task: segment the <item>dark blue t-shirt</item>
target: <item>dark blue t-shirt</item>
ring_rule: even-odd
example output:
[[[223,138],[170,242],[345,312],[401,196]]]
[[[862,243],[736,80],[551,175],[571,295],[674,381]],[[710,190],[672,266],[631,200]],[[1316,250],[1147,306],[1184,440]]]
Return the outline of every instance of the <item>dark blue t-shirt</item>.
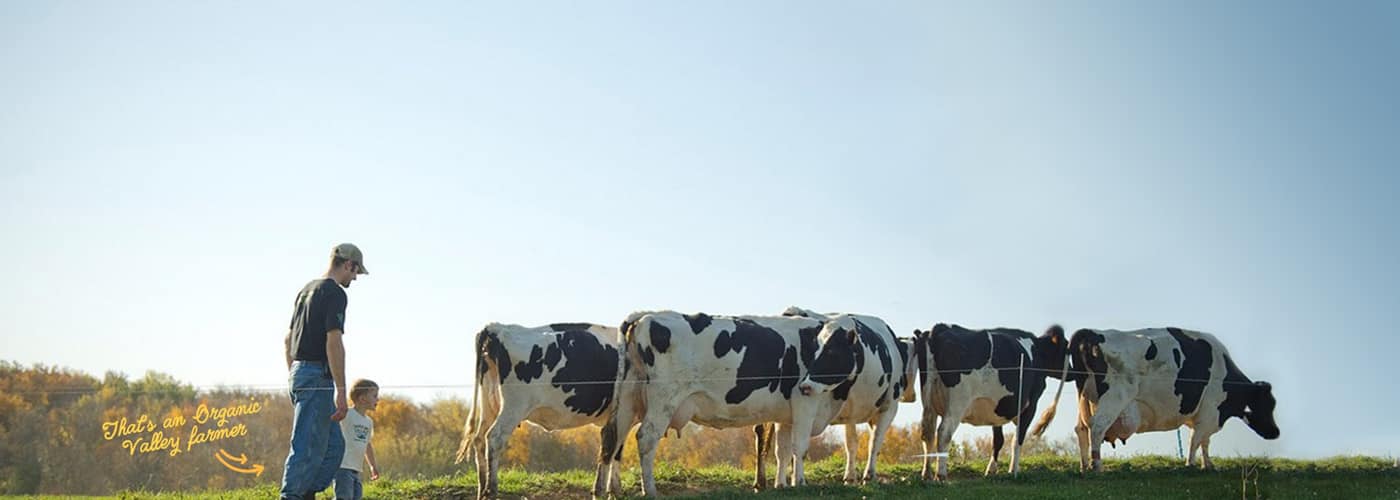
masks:
[[[343,289],[330,277],[310,281],[298,294],[292,319],[290,324],[293,360],[328,362],[326,351],[326,335],[328,331],[338,329],[343,331],[347,298]]]

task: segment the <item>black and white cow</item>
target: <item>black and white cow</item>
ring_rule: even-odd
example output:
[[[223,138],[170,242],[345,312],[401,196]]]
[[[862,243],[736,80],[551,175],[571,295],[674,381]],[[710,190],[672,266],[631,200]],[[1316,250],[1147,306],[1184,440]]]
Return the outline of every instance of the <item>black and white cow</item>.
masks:
[[[828,393],[840,405],[838,413],[829,422],[818,412],[814,412],[811,419],[800,418],[796,413],[790,430],[798,436],[820,434],[827,424],[844,424],[846,464],[843,478],[847,483],[856,481],[856,463],[858,447],[856,425],[864,422],[871,427],[867,460],[861,480],[870,481],[876,477],[876,460],[889,427],[897,412],[899,402],[914,402],[914,364],[910,362],[911,344],[900,340],[883,320],[873,316],[846,314],[822,314],[791,306],[782,314],[819,319],[826,323],[816,339],[821,346],[807,373],[797,387],[803,396],[815,396]],[[803,462],[809,439],[792,440],[786,425],[779,425],[777,433],[778,453],[777,486],[786,483],[786,461],[793,464],[793,484],[802,484]],[[785,443],[795,443],[796,449],[786,450]]]
[[[615,328],[587,323],[560,323],[531,328],[515,325],[491,323],[478,333],[476,339],[476,381],[473,402],[456,459],[459,464],[469,455],[476,461],[478,476],[478,496],[483,498],[496,494],[498,468],[511,432],[524,420],[550,431],[577,427],[589,424],[602,425],[610,423],[619,398],[627,395],[619,383],[622,364],[620,332]],[[612,443],[605,443],[601,450],[594,493],[600,493],[605,484],[610,491],[620,491],[619,463],[609,459],[613,456]]]
[[[1057,325],[1050,327],[1040,338],[1022,330],[1002,329],[975,330],[940,323],[927,332],[915,330],[915,355],[920,374],[920,389],[924,409],[921,421],[921,436],[925,453],[921,474],[924,479],[947,480],[947,453],[953,434],[960,423],[993,426],[993,453],[986,470],[987,475],[996,473],[999,454],[1004,442],[1003,425],[1015,422],[1017,433],[1010,467],[1013,473],[1019,469],[1020,448],[1025,439],[1039,399],[1046,387],[1046,376],[1059,376],[1063,388],[1067,343],[1063,329]],[[1036,435],[1040,433],[1055,414],[1053,404],[1042,417]],[[937,475],[932,475],[930,459],[937,455]]]
[[[818,351],[817,337],[824,323],[813,318],[790,317],[684,315],[671,311],[633,313],[622,323],[627,352],[626,383],[637,382],[641,385],[635,405],[621,405],[614,416],[615,422],[631,422],[636,411],[642,415],[637,437],[644,494],[656,496],[653,472],[657,446],[665,431],[693,422],[713,428],[760,426],[769,422],[792,423],[795,400],[811,400],[824,425],[840,408],[831,397],[797,398],[796,386]],[[622,439],[616,439],[615,449],[620,456]],[[618,424],[618,430],[629,428]]]
[[[1276,404],[1269,382],[1253,382],[1238,369],[1224,345],[1212,334],[1173,328],[1157,328],[1128,331],[1083,329],[1076,332],[1070,342],[1073,376],[1079,391],[1079,417],[1076,429],[1081,455],[1081,470],[1088,470],[1091,456],[1094,471],[1102,471],[1100,448],[1104,441],[1126,441],[1133,433],[1176,430],[1183,424],[1192,428],[1187,466],[1194,465],[1197,448],[1202,452],[1202,468],[1212,468],[1209,452],[1210,438],[1232,417],[1238,417],[1264,439],[1276,439],[1281,433],[1272,415]]]

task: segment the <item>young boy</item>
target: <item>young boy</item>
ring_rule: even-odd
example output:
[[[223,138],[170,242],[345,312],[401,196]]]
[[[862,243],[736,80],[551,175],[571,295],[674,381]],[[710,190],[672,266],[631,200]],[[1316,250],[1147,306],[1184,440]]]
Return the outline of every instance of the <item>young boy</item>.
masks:
[[[344,456],[335,478],[334,491],[336,500],[359,500],[363,498],[363,490],[360,476],[364,463],[368,462],[370,475],[368,480],[375,480],[379,477],[376,459],[370,440],[373,434],[373,422],[366,413],[376,409],[378,401],[378,387],[375,382],[365,379],[354,381],[350,394],[353,406],[340,423],[345,442]]]

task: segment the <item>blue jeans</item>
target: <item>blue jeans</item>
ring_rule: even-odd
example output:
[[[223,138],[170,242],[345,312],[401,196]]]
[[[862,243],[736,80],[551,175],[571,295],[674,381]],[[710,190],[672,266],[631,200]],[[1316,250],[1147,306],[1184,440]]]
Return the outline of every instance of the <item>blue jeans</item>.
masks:
[[[293,425],[290,443],[290,452],[286,460],[281,491],[281,499],[302,499],[309,493],[319,492],[329,487],[342,460],[345,446],[339,423],[330,420],[335,408],[335,386],[328,364],[323,362],[294,361],[289,375],[290,395],[294,406]]]
[[[335,479],[334,491],[336,500],[361,500],[363,497],[362,485],[359,478],[359,473],[353,469],[341,468],[337,473]]]

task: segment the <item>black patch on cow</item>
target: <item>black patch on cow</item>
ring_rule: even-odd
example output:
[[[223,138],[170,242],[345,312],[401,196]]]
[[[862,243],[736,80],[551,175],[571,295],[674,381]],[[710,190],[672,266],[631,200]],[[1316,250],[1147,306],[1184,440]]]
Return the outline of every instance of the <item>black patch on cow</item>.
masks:
[[[1175,386],[1175,393],[1181,396],[1180,413],[1184,415],[1188,415],[1194,412],[1199,404],[1208,378],[1213,360],[1212,353],[1212,347],[1207,340],[1192,338],[1177,328],[1167,328],[1168,333],[1178,341],[1183,354],[1184,362],[1178,371]]]
[[[1027,331],[999,328],[987,330],[993,343],[991,365],[998,370],[998,378],[1002,385],[1014,394],[1018,388],[1018,376],[1026,371],[1021,368],[1033,368],[1034,359],[1029,357],[1022,344],[1017,340],[1024,339],[1034,340],[1034,336]]]
[[[586,331],[594,325],[587,323],[553,323],[549,325],[550,330],[558,332],[571,331]]]
[[[1224,380],[1223,389],[1226,395],[1225,400],[1218,406],[1219,412],[1219,425],[1223,427],[1227,419],[1231,417],[1243,417],[1247,406],[1256,391],[1251,381],[1238,368],[1229,355],[1225,353],[1224,358],[1226,365],[1226,376]]]
[[[689,323],[692,333],[698,335],[712,323],[712,317],[703,313],[698,313],[694,315],[683,315],[684,319]]]
[[[855,380],[853,379],[848,379],[832,390],[833,398],[838,401],[846,401],[849,397],[849,393],[854,384]]]
[[[1101,347],[1105,339],[1103,335],[1089,329],[1080,329],[1070,339],[1071,370],[1074,372],[1068,377],[1079,385],[1082,393],[1089,378],[1088,374],[1092,374],[1098,396],[1102,396],[1108,391],[1110,386],[1106,381],[1106,375],[1108,366]]]
[[[883,408],[888,400],[889,391],[885,391],[887,392],[882,393],[875,404],[875,408]]]
[[[881,363],[882,375],[877,384],[879,386],[883,386],[892,382],[895,375],[893,367],[892,356],[888,342],[879,334],[858,319],[852,317],[862,344],[866,351],[873,352]],[[864,356],[856,356],[862,360],[858,364],[856,374],[862,373]],[[892,330],[888,338],[894,340]]]
[[[614,383],[606,383],[617,380],[618,349],[601,343],[594,335],[587,332],[569,331],[561,334],[558,343],[563,352],[564,362],[551,379],[552,386],[571,394],[563,403],[574,412],[592,416],[599,416],[609,408],[614,396]]]
[[[898,338],[893,337],[900,356],[901,362],[901,368],[899,377],[894,389],[895,397],[900,397],[903,393],[904,388],[909,386],[913,381],[909,380],[907,374],[907,370],[910,360],[910,345]]]
[[[511,358],[508,352],[498,338],[496,333],[487,328],[478,333],[477,338],[478,368],[478,375],[484,375],[488,369],[488,365],[484,360],[489,359],[497,365],[499,380],[504,381],[511,371]]]
[[[1157,357],[1158,351],[1154,341],[1150,341],[1149,349],[1146,351],[1145,358],[1147,360],[1153,360]]]
[[[854,373],[859,373],[858,366],[863,364],[864,353],[859,344],[852,336],[850,331],[837,327],[822,345],[819,353],[810,367],[809,377],[815,382],[825,385],[835,385],[847,380]]]
[[[1047,359],[1036,359],[1033,355],[1036,337],[1028,332],[1014,329],[998,328],[986,330],[993,344],[991,366],[997,369],[998,379],[1002,386],[1011,394],[1000,399],[995,409],[997,415],[1010,420],[1015,419],[1027,405],[1037,400],[1045,388],[1045,371],[1037,368],[1039,364],[1049,364]],[[1021,339],[1031,340],[1032,353],[1027,353]]]
[[[543,359],[545,365],[548,370],[553,371],[561,359],[561,350],[557,342],[549,344]]]
[[[618,438],[618,424],[615,418],[611,418],[603,427],[600,438],[600,449],[598,458],[598,462],[606,464],[610,462],[615,451],[620,461],[621,448]]]
[[[924,332],[916,329],[914,332],[914,355],[917,361],[919,382],[921,388],[926,387],[928,382],[929,372],[928,362],[929,346],[928,336],[931,332]]]
[[[1180,368],[1182,364],[1181,359],[1181,353],[1179,349],[1173,348],[1172,352],[1173,356],[1174,365],[1179,368]]]
[[[803,366],[809,367],[813,364],[820,346],[817,340],[823,325],[819,324],[815,326],[799,329],[800,347],[800,355]]]
[[[797,348],[794,346],[789,346],[785,349],[780,369],[781,375],[781,380],[780,387],[784,397],[790,399],[792,395],[792,391],[801,376],[801,369],[803,365],[799,364],[799,357]]]
[[[739,404],[748,398],[754,391],[766,387],[772,392],[779,390],[782,381],[783,363],[787,348],[786,342],[778,332],[746,319],[735,319],[735,332],[722,331],[716,338],[714,349],[715,357],[722,357],[731,353],[742,353],[735,384],[726,394],[725,399],[728,404]],[[797,353],[793,352],[795,362]]]
[[[530,357],[525,361],[520,361],[515,366],[516,376],[522,382],[527,383],[542,376],[544,370],[543,361],[544,353],[539,345],[532,346]]]
[[[987,365],[991,356],[991,346],[988,333],[983,331],[975,331],[955,325],[940,324],[934,326],[927,336],[927,348],[933,361],[932,365],[937,368],[939,378],[946,387],[954,387],[959,384],[962,376]]]
[[[1015,394],[1015,388],[1010,389],[1014,394],[1005,396],[999,399],[994,410],[995,414],[1008,420],[1013,420],[1019,412],[1019,407]]]
[[[651,345],[655,347],[656,351],[663,354],[669,349],[671,338],[671,330],[657,321],[651,321],[649,327]]]

